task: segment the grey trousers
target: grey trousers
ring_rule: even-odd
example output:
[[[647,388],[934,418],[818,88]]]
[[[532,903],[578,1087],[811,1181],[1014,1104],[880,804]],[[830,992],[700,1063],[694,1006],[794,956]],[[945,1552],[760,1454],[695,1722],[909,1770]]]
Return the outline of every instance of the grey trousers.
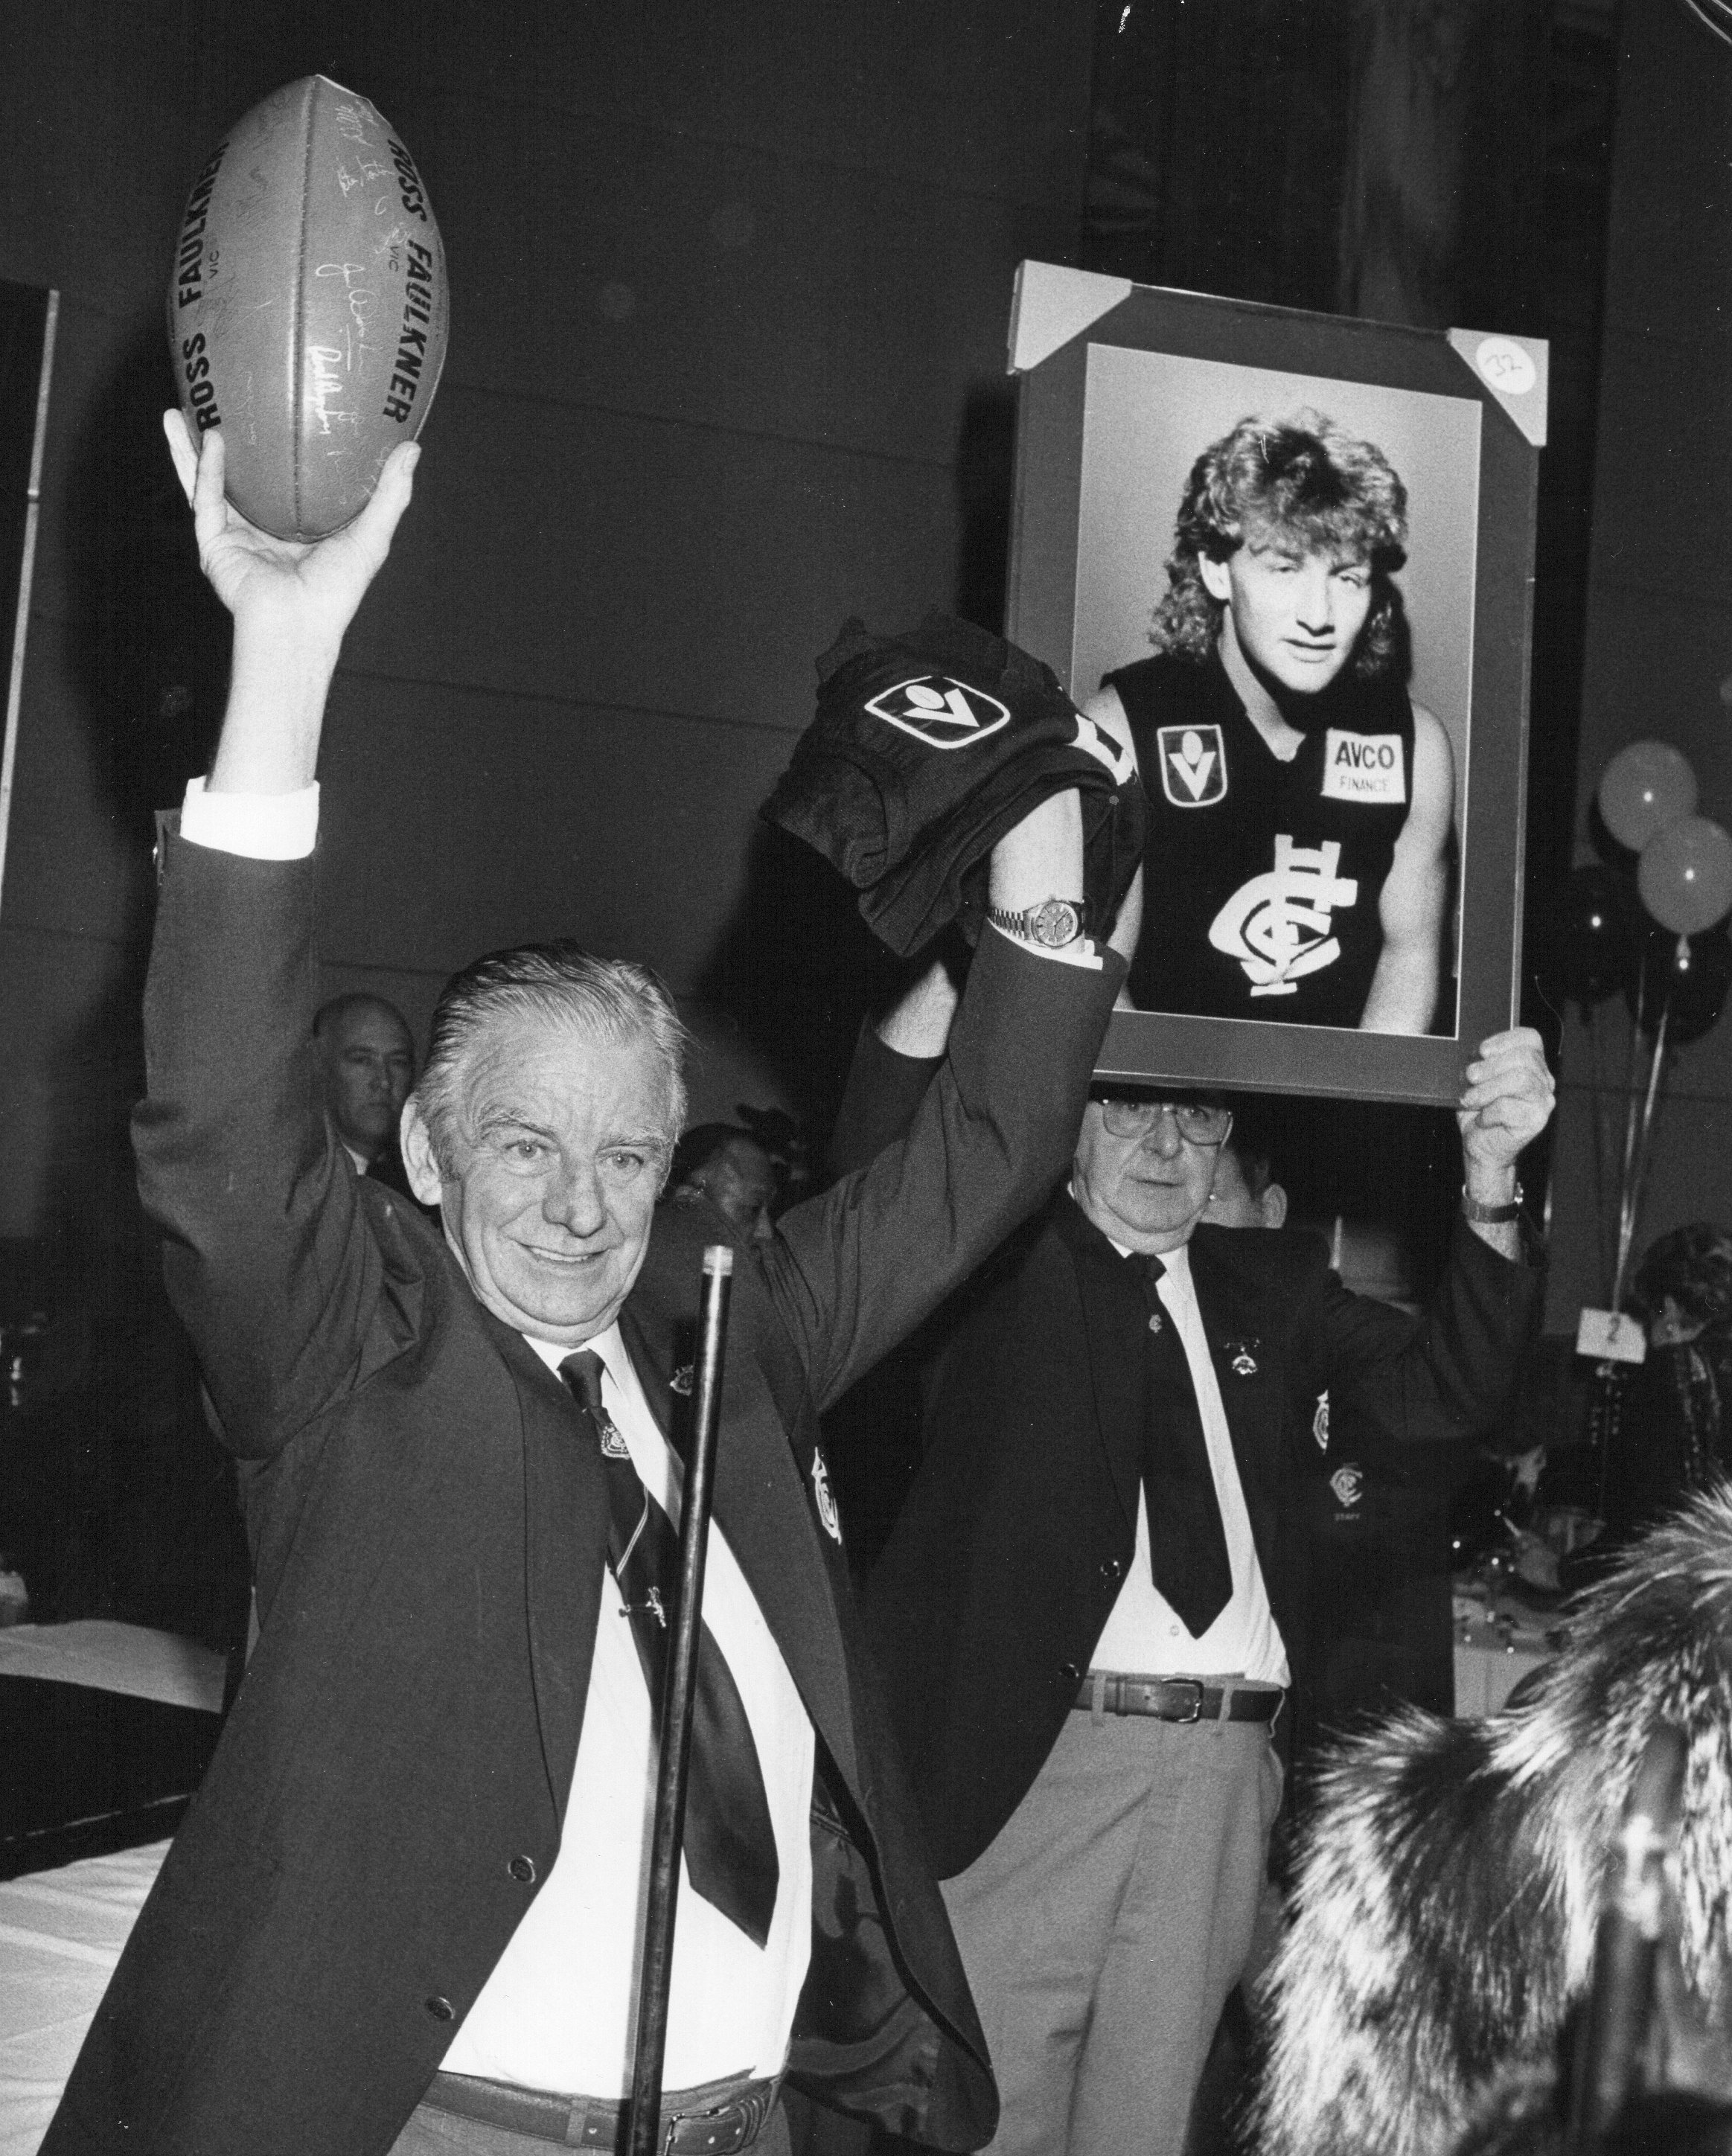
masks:
[[[1073,1712],[1036,1782],[1009,1822],[975,1863],[942,1887],[989,2044],[1004,2108],[989,2156],[1181,2156],[1193,2097],[1221,2009],[1250,1950],[1283,1775],[1266,1724],[1187,1724]]]

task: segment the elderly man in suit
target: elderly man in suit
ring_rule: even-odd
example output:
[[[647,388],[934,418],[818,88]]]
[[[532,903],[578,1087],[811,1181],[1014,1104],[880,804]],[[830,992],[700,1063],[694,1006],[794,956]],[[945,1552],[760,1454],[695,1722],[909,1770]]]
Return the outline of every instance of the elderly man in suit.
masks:
[[[653,975],[556,944],[479,960],[447,988],[402,1132],[409,1174],[439,1226],[342,1162],[321,1111],[311,1048],[316,761],[327,685],[344,631],[408,502],[414,451],[397,450],[358,521],[311,549],[269,541],[225,505],[218,433],[194,449],[174,414],[169,433],[209,578],[234,617],[231,693],[214,764],[169,838],[146,1012],[151,1086],[136,1127],[144,1198],[166,1229],[167,1276],[241,1472],[262,1633],[210,1771],[128,1943],[44,2143],[47,2156],[370,2156],[614,2147],[628,2076],[633,1965],[655,1736],[652,1689],[702,1247],[728,1232],[713,1208],[655,1204],[682,1113],[676,1018]],[[1123,965],[1082,938],[1050,952],[995,927],[984,934],[941,1075],[900,1147],[737,1253],[666,2070],[669,2148],[709,2152],[785,2148],[784,2071],[938,2147],[970,2149],[990,2135],[996,2107],[984,2048],[853,1614],[817,1414],[998,1241],[1058,1173]],[[1082,816],[1073,793],[1051,796],[996,847],[993,903],[1014,914],[1082,889]]]
[[[1222,1098],[1098,1091],[1080,1119],[1068,1184],[992,1259],[941,1324],[924,1396],[923,1464],[866,1589],[866,1617],[1000,2083],[1003,2110],[994,2156],[1179,2156],[1211,2031],[1248,1953],[1283,1775],[1275,1735],[1290,1686],[1304,1685],[1305,1538],[1295,1475],[1323,1393],[1344,1387],[1391,1440],[1411,1444],[1477,1432],[1498,1414],[1539,1311],[1538,1276],[1522,1261],[1514,1162],[1550,1116],[1552,1087],[1536,1034],[1519,1028],[1482,1043],[1460,1099],[1465,1213],[1437,1297],[1421,1320],[1344,1291],[1314,1235],[1210,1224],[1206,1212],[1231,1116]],[[862,1044],[834,1149],[840,1163],[866,1158],[902,1128],[942,1044],[953,993],[935,968]]]

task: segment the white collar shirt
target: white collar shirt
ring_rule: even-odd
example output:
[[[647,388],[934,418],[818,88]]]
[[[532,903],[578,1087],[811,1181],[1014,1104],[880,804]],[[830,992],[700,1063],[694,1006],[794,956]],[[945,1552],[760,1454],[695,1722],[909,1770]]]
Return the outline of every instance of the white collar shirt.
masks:
[[[445,2056],[445,2069],[558,2092],[614,2099],[626,2092],[637,1989],[637,1947],[652,1820],[655,1758],[649,1696],[619,1589],[604,1571],[594,1653],[562,1848],[552,1870]],[[743,2073],[769,2077],[781,2070],[809,1955],[811,1892],[809,1820],[815,1747],[813,1728],[777,1645],[719,1527],[711,1525],[703,1612],[743,1697],[763,1770],[781,1875],[768,1938],[763,1949],[694,1890],[681,1863],[662,2085],[673,2091]],[[677,1524],[681,1466],[661,1437],[616,1325],[588,1343],[604,1362],[603,1398],[642,1480]],[[572,1351],[529,1337],[528,1344],[552,1370]]]
[[[1183,1245],[1161,1255],[1164,1270],[1157,1291],[1180,1335],[1195,1393],[1230,1559],[1232,1591],[1227,1603],[1200,1638],[1193,1635],[1153,1582],[1146,1493],[1139,1486],[1135,1553],[1092,1658],[1096,1670],[1156,1676],[1235,1676],[1284,1686],[1289,1681],[1287,1660],[1262,1573],[1221,1394],[1190,1271],[1188,1250]],[[1129,1247],[1113,1240],[1123,1257]]]

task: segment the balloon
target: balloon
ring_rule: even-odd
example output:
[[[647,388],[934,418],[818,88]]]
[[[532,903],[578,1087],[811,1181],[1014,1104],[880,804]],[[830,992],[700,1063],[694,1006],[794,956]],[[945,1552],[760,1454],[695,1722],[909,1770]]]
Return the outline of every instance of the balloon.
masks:
[[[1602,773],[1596,795],[1601,814],[1611,834],[1626,847],[1638,852],[1663,829],[1695,811],[1699,785],[1689,762],[1673,746],[1654,740],[1632,743],[1612,757]]]
[[[1633,1018],[1650,1034],[1656,1031],[1668,1002],[1668,1043],[1682,1046],[1701,1037],[1719,1019],[1732,983],[1732,943],[1723,927],[1693,939],[1682,939],[1668,929],[1653,928],[1647,932],[1639,988],[1633,982],[1626,993]]]
[[[1634,976],[1640,927],[1637,906],[1628,881],[1602,865],[1590,864],[1575,869],[1540,906],[1534,928],[1533,967],[1542,984],[1560,996],[1575,998],[1586,1006],[1628,986]]]
[[[1653,918],[1678,934],[1688,936],[1701,932],[1724,918],[1732,907],[1732,839],[1720,825],[1704,817],[1687,816],[1652,836],[1642,849],[1637,872],[1641,900]]]

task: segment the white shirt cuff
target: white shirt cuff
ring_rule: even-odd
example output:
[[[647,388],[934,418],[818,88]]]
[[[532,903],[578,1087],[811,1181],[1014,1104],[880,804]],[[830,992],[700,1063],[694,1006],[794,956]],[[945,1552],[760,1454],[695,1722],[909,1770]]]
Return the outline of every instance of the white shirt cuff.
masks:
[[[320,788],[316,782],[301,790],[284,794],[208,793],[203,777],[188,782],[182,812],[181,836],[190,843],[245,857],[276,860],[303,860],[314,851],[317,829]]]
[[[988,922],[994,931],[1031,955],[1091,970],[1102,970],[1102,961],[1092,940],[1085,937],[1060,947],[1044,947],[1000,928],[996,922]]]

